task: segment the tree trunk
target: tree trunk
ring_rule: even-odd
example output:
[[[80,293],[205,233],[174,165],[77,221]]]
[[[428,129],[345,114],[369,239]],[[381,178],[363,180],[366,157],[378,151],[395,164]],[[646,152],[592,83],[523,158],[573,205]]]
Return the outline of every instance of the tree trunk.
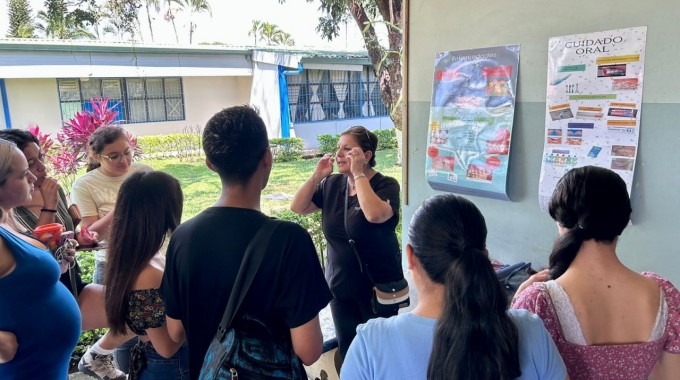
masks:
[[[381,97],[385,105],[390,112],[390,116],[397,130],[402,130],[402,108],[401,95],[403,82],[402,73],[402,58],[403,46],[401,0],[376,0],[375,2],[382,17],[387,24],[389,45],[387,50],[380,45],[374,28],[361,0],[348,0],[348,7],[362,33],[363,38],[376,75],[379,79]]]
[[[151,37],[152,38],[152,42],[155,42],[154,37],[151,19],[150,14],[149,6],[148,1],[146,3],[147,19]],[[141,29],[140,31],[140,36],[141,34]]]

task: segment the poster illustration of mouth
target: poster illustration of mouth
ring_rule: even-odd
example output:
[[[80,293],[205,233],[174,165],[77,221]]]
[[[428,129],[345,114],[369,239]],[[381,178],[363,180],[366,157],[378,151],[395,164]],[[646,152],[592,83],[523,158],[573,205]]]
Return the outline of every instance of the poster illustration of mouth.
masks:
[[[428,136],[428,145],[426,161],[426,178],[433,189],[438,190],[508,200],[506,186],[514,113],[520,48],[518,44],[505,46],[436,53]]]

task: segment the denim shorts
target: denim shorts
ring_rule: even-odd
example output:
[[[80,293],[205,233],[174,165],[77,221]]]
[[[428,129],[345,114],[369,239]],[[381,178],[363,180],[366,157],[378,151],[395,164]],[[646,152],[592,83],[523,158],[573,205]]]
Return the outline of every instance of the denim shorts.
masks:
[[[158,354],[150,343],[140,343],[137,347],[141,346],[145,359],[145,363],[144,368],[139,372],[139,380],[182,380],[189,379],[189,363],[188,346],[184,344],[173,357],[167,359]]]

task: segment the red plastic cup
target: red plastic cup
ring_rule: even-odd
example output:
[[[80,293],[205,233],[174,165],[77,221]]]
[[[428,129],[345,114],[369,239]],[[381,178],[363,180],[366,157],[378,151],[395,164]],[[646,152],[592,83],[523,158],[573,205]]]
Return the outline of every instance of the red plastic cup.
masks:
[[[47,246],[50,250],[55,251],[58,246],[60,240],[61,234],[65,229],[63,225],[59,223],[51,223],[36,227],[33,231],[33,236]]]

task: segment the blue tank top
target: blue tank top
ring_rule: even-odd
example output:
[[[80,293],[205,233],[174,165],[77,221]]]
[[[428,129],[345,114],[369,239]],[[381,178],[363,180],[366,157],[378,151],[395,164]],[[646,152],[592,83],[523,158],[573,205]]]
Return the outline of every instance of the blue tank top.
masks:
[[[64,285],[59,280],[60,273],[59,266],[49,251],[35,247],[0,227],[0,236],[12,253],[16,262],[16,267],[11,273],[0,279],[0,330],[13,332],[16,336],[19,346],[15,359],[5,364],[0,364],[0,379],[5,380],[22,379],[66,379],[71,354],[79,339],[81,327],[81,317],[77,302]]]

